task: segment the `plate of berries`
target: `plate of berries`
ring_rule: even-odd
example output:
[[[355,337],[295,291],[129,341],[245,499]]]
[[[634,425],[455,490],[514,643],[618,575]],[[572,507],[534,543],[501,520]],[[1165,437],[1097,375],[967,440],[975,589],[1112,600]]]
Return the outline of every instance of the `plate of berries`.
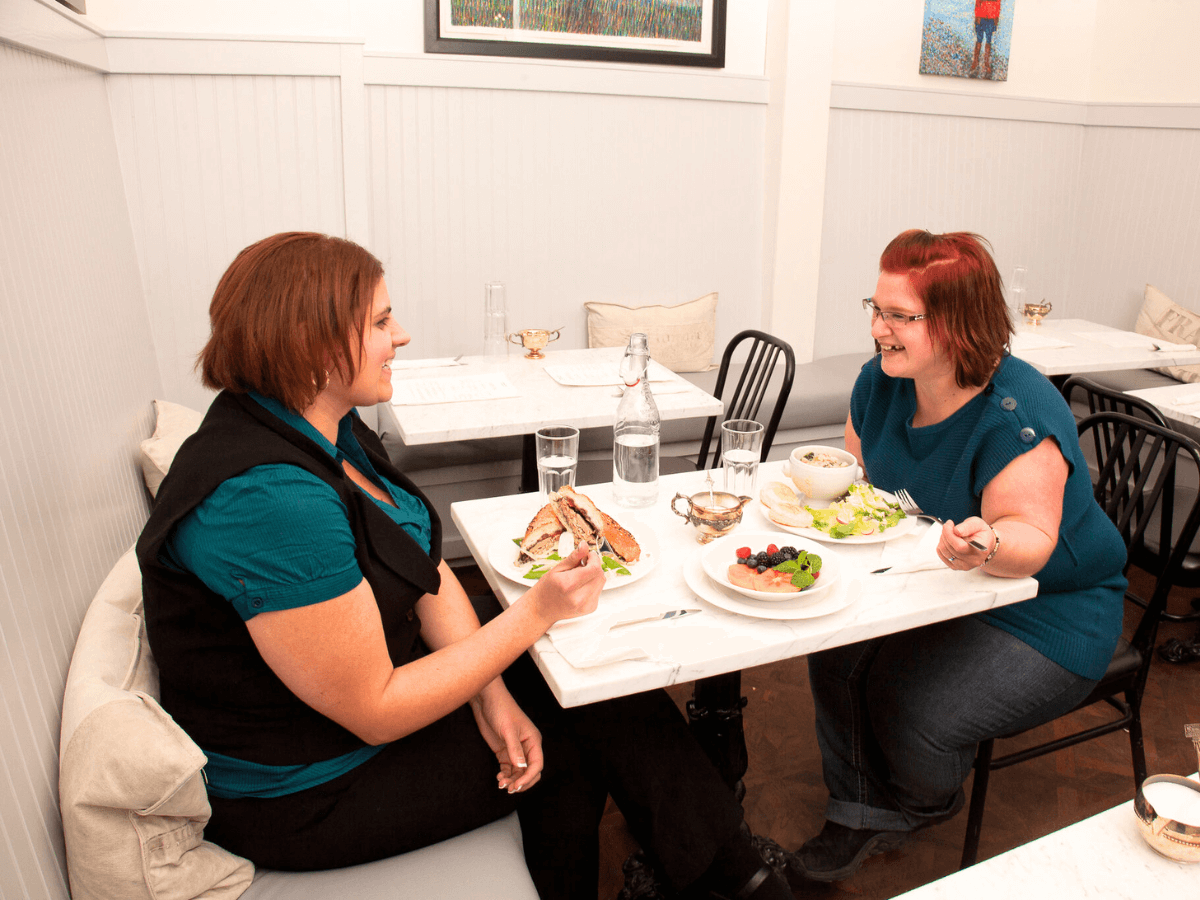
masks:
[[[842,567],[842,560],[836,552],[816,542],[780,532],[734,533],[712,542],[702,550],[701,563],[704,571],[716,584],[757,601],[774,602],[813,598],[826,594],[838,580]]]

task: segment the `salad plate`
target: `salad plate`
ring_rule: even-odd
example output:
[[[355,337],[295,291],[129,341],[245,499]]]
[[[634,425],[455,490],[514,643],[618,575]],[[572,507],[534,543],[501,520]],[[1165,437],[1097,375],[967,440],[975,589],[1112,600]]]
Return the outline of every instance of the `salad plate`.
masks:
[[[791,535],[774,532],[760,532],[744,533],[738,532],[713,541],[702,549],[700,560],[705,574],[719,586],[760,602],[774,604],[801,599],[807,603],[828,591],[837,581],[843,567],[840,556],[827,548],[807,540],[797,540]],[[741,547],[749,547],[752,552],[766,549],[772,544],[779,547],[788,546],[817,555],[822,560],[817,581],[804,589],[791,592],[769,592],[756,590],[733,583],[728,578],[728,567],[736,563],[736,550]]]
[[[658,538],[652,530],[634,522],[625,525],[641,547],[641,556],[637,562],[626,564],[614,558],[606,566],[606,583],[602,591],[612,590],[634,583],[649,574],[656,565],[660,554]],[[487,556],[489,564],[504,578],[524,587],[531,587],[537,580],[535,569],[539,567],[550,569],[560,561],[555,558],[520,564],[516,563],[519,546],[511,537],[499,536],[489,544]]]
[[[770,518],[769,511],[764,507],[761,512],[774,527],[795,535],[817,541],[836,544],[870,544],[888,541],[911,533],[917,522],[916,517],[906,516],[898,521],[895,525],[871,534],[856,534],[837,538],[815,527],[804,527],[787,525],[776,522]],[[833,501],[810,501],[806,505],[814,509],[825,509],[845,498]],[[876,493],[889,503],[898,505],[898,501],[894,494],[875,487]]]
[[[821,617],[838,612],[852,604],[861,593],[859,581],[839,584],[818,597],[810,598],[804,595],[794,600],[762,601],[751,599],[713,581],[704,570],[701,558],[702,547],[691,556],[683,568],[686,584],[698,598],[726,611],[755,618],[781,620],[797,620]]]

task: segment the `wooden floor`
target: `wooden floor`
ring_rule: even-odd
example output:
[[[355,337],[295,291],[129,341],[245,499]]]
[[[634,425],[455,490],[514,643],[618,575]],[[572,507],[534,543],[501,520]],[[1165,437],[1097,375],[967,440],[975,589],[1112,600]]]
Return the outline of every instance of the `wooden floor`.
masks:
[[[820,830],[827,793],[822,780],[805,662],[800,658],[744,671],[742,688],[749,699],[745,719],[750,766],[746,779],[745,815],[752,830],[792,851]],[[1134,789],[1127,734],[1118,732],[992,774],[982,832],[980,859],[985,859],[1133,798]],[[872,858],[850,880],[830,885],[818,885],[796,895],[829,898],[890,898],[957,870],[967,821],[965,811],[953,820],[917,833],[903,849]],[[1149,773],[1190,774],[1198,769],[1197,754],[1182,730],[1187,723],[1200,722],[1200,661],[1176,666],[1157,659],[1151,669],[1143,707],[1143,722]],[[622,886],[621,864],[636,847],[618,811],[611,804],[602,824],[600,900],[615,900]],[[1162,626],[1159,639],[1195,636],[1197,624]],[[1168,608],[1174,612],[1187,612],[1193,592],[1176,591]],[[457,570],[470,589],[487,587],[474,569]],[[1047,738],[1059,727],[1052,724],[1029,733],[1029,743]],[[690,696],[689,685],[670,691],[680,705]],[[1137,571],[1132,576],[1135,588],[1149,580]],[[1127,629],[1135,622],[1132,610],[1127,616]],[[1102,714],[1080,713],[1100,721]],[[1020,746],[1014,739],[1002,749]]]

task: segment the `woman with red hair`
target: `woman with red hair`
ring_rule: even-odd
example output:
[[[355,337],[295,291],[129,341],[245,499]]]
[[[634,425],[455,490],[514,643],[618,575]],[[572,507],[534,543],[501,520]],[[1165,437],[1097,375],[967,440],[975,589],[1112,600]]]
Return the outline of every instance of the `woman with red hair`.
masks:
[[[912,229],[897,236],[883,252],[875,295],[863,301],[878,351],[856,380],[846,430],[846,447],[856,455],[872,483],[885,490],[906,489],[923,510],[944,520],[936,552],[948,568],[1000,577],[1037,577],[1039,596],[1017,604],[811,655],[809,665],[824,778],[830,792],[824,829],[789,860],[793,871],[810,880],[831,881],[848,878],[869,855],[900,847],[909,833],[952,817],[963,806],[963,787],[979,741],[1037,725],[1068,711],[1090,692],[1110,661],[1122,628],[1125,549],[1119,533],[1094,499],[1072,412],[1051,382],[1007,350],[1012,332],[999,275],[983,238],[970,233],[933,234]]]

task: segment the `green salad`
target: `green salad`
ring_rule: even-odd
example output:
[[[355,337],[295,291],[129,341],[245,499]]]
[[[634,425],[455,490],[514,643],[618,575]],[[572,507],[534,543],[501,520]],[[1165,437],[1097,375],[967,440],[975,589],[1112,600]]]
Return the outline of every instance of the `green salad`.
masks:
[[[894,526],[906,516],[899,505],[886,499],[872,485],[857,483],[851,485],[846,497],[833,503],[827,509],[816,509],[810,506],[804,507],[813,517],[812,527],[836,539],[854,536],[866,536],[873,535]]]

